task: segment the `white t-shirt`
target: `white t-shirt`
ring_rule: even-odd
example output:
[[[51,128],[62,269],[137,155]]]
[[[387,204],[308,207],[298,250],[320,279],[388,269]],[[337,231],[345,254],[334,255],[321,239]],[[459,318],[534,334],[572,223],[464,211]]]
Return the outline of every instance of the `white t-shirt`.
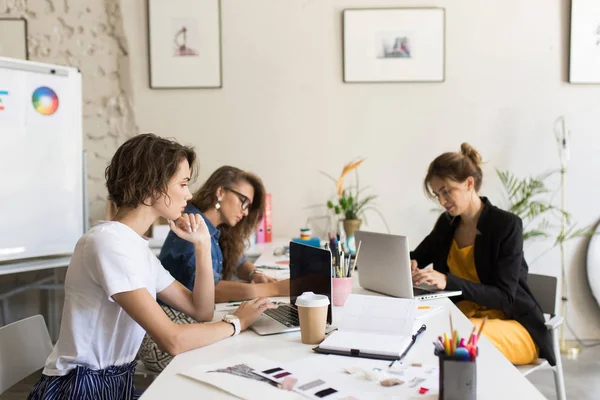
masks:
[[[103,369],[110,366],[127,364],[134,360],[146,332],[110,297],[115,294],[145,288],[153,297],[173,283],[174,279],[163,267],[160,262],[150,249],[147,241],[126,225],[113,221],[100,223],[80,238],[75,248],[65,279],[65,299],[59,338],[51,354],[47,360],[43,374],[48,375],[64,375],[78,366],[84,366],[94,370]]]

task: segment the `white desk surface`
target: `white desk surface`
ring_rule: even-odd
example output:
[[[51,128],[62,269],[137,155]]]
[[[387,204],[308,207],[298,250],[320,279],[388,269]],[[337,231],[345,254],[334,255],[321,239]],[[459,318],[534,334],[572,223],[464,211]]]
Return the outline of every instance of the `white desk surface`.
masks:
[[[299,331],[262,337],[249,330],[239,335],[200,349],[193,350],[176,356],[164,371],[159,375],[142,396],[142,400],[203,398],[218,399],[235,398],[220,390],[178,374],[178,372],[200,364],[211,364],[235,355],[252,354],[284,363],[308,357],[314,357],[316,366],[328,356],[316,354],[310,349],[314,346],[301,344]],[[480,341],[477,371],[477,391],[478,399],[544,399],[543,395],[486,339]],[[436,299],[425,304],[439,304],[444,306],[443,310],[419,320],[427,325],[427,329],[419,338],[403,362],[421,362],[425,364],[437,364],[437,359],[434,355],[432,343],[440,333],[449,332],[449,312],[452,312],[455,328],[462,332],[471,332],[472,324],[449,299]],[[376,295],[358,287],[358,279],[354,279],[353,293]],[[343,312],[343,307],[334,307],[334,324],[339,321]],[[432,397],[416,395],[414,399],[424,399]],[[217,321],[222,317],[221,313],[214,316]],[[352,358],[348,358],[348,365],[352,366]]]

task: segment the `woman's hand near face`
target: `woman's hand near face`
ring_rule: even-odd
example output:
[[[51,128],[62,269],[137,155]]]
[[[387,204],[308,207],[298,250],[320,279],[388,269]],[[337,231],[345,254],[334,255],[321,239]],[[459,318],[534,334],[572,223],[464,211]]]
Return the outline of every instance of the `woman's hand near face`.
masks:
[[[210,234],[207,226],[204,220],[200,214],[188,214],[184,213],[175,221],[169,221],[169,226],[177,236],[196,245],[210,245]]]

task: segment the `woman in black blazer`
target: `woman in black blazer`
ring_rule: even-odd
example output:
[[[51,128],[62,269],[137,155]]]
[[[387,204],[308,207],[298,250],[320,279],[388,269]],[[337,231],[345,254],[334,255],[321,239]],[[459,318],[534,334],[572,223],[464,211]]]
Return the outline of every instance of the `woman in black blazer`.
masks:
[[[527,284],[528,267],[523,255],[522,220],[517,216],[493,206],[487,198],[477,195],[482,183],[481,155],[468,144],[463,142],[460,153],[451,152],[440,155],[430,165],[424,183],[427,194],[438,201],[446,210],[437,221],[432,231],[411,254],[414,284],[426,283],[442,290],[462,290],[462,296],[455,299],[459,308],[477,326],[487,316],[484,335],[514,364],[528,364],[540,357],[545,358],[554,366],[555,360],[550,335],[544,324],[544,317]],[[424,268],[432,263],[434,268]]]

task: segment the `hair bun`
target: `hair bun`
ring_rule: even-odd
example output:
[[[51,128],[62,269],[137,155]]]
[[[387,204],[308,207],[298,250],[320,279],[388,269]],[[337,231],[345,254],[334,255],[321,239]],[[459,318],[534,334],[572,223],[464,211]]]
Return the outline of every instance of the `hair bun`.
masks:
[[[464,156],[470,158],[478,167],[482,162],[482,158],[478,151],[473,148],[469,143],[465,142],[461,144],[461,154]]]

